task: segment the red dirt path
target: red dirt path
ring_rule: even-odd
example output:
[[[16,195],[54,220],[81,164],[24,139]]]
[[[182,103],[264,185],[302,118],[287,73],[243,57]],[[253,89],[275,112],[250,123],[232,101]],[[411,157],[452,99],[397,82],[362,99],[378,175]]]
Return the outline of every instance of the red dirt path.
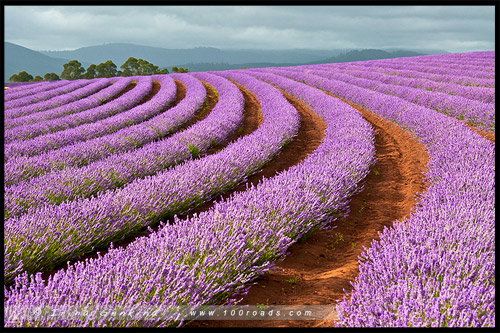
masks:
[[[332,230],[318,230],[312,233],[310,237],[293,245],[289,249],[290,254],[278,265],[276,270],[269,272],[258,278],[240,304],[247,305],[267,304],[272,305],[333,305],[345,295],[344,290],[352,290],[349,282],[355,279],[359,271],[358,256],[363,252],[363,246],[369,247],[373,239],[378,239],[378,234],[385,226],[390,227],[395,220],[401,220],[409,214],[416,202],[415,194],[424,192],[423,174],[429,159],[424,146],[398,126],[352,103],[347,103],[361,112],[365,119],[371,123],[377,133],[375,142],[377,162],[365,180],[365,186],[362,192],[352,197],[350,205],[351,212],[348,217],[341,221],[334,222],[337,227]],[[334,320],[316,321],[280,321],[276,320],[264,321],[249,320],[225,321],[206,320],[189,322],[185,327],[334,327]],[[297,281],[294,285],[285,281],[297,277]]]

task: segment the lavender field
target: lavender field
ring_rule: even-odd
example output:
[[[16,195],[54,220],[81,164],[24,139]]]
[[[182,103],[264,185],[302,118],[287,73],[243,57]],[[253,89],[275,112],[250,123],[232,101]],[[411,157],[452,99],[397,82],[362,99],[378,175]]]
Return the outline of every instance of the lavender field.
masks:
[[[424,176],[425,192],[415,193],[416,203],[407,219],[391,222],[359,257],[359,274],[335,305],[338,316],[335,327],[495,327],[495,51],[448,54],[331,64],[264,68],[20,84],[4,89],[4,321],[9,327],[156,327],[183,326],[189,322],[179,312],[163,319],[117,320],[91,311],[71,320],[54,318],[45,313],[25,315],[32,308],[90,307],[137,308],[236,304],[253,282],[285,258],[290,247],[315,230],[334,226],[351,213],[349,206],[352,197],[365,189],[364,181],[377,164],[376,133],[373,125],[347,100],[397,125],[422,144],[430,159]],[[290,99],[306,104],[326,125],[320,144],[303,160],[254,184],[247,183],[296,139],[304,119]],[[243,136],[249,103],[246,96],[253,96],[258,107],[258,127]],[[246,189],[221,198],[227,192],[246,183]]]

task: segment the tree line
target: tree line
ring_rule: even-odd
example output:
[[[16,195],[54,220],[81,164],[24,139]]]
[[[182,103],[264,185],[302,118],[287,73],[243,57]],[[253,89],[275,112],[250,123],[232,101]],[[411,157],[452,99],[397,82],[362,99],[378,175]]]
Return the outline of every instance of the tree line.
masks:
[[[115,64],[110,60],[97,65],[91,64],[86,70],[78,60],[72,60],[63,65],[63,70],[59,76],[54,72],[45,74],[43,78],[39,75],[34,77],[25,71],[22,71],[17,74],[12,75],[9,79],[10,82],[27,82],[46,81],[69,80],[84,79],[103,78],[107,78],[120,76],[124,77],[133,76],[141,76],[159,74],[167,74],[170,72],[165,68],[160,70],[159,67],[143,59],[137,59],[131,56],[125,63],[121,65],[119,71]],[[175,66],[171,70],[176,73],[187,73],[189,69]]]

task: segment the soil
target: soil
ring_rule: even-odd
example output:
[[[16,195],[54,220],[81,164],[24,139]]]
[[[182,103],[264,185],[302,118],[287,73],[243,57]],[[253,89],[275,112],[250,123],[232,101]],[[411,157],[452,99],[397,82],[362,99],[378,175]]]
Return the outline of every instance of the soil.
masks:
[[[466,124],[469,128],[482,136],[487,139],[495,143],[495,134],[494,132],[486,131],[474,126],[467,123]]]
[[[391,227],[396,220],[401,221],[409,215],[416,202],[416,193],[423,193],[426,188],[423,177],[429,158],[424,146],[413,137],[396,125],[361,107],[343,100],[361,112],[365,119],[371,123],[377,134],[375,139],[376,155],[378,161],[364,181],[364,190],[351,198],[349,216],[342,220],[332,223],[338,226],[331,230],[315,230],[307,240],[297,242],[289,248],[289,255],[271,271],[258,278],[238,305],[266,304],[271,305],[333,305],[347,294],[343,290],[351,291],[350,281],[354,281],[359,273],[358,257],[363,251],[363,247],[369,247],[373,239],[379,239],[378,234],[386,227]],[[249,320],[223,321],[207,320],[188,323],[186,327],[319,327],[335,327],[335,316],[332,312],[331,320],[317,321],[283,321],[273,320],[263,321]],[[296,283],[286,282],[294,279],[298,278]]]
[[[161,86],[160,82],[154,81],[153,82],[152,88],[151,91],[137,104],[139,105],[144,103],[152,99],[157,93],[160,90]]]
[[[107,103],[108,103],[120,97],[129,91],[136,87],[137,83],[135,82],[131,82],[126,88],[117,95],[106,101],[104,102]]]
[[[195,123],[207,117],[218,102],[218,97],[214,88],[210,85],[202,81],[207,91],[207,96],[204,107],[195,114],[194,118],[177,129],[177,131],[183,130]],[[46,281],[49,277],[54,275],[59,270],[64,269],[69,265],[91,258],[98,258],[98,252],[102,255],[106,254],[108,251],[107,247],[103,248],[98,248],[91,252],[59,265],[55,268],[49,271],[42,272],[42,278]],[[150,234],[146,227],[136,233],[132,234],[124,240],[116,243],[114,248],[125,247],[137,238]],[[175,80],[177,88],[177,96],[175,102],[168,108],[170,108],[178,104],[186,95],[186,86],[181,81]],[[151,227],[156,231],[159,227],[159,223]],[[254,97],[252,97],[254,101],[258,100]],[[5,284],[6,287],[11,284]],[[155,96],[150,93],[151,97]],[[254,119],[257,119],[256,114]],[[251,109],[249,113],[252,113]]]
[[[425,192],[424,174],[429,158],[424,146],[413,137],[396,125],[359,106],[342,100],[361,112],[365,119],[371,123],[377,134],[375,139],[376,155],[378,161],[364,181],[364,190],[352,197],[350,204],[350,214],[342,220],[334,221],[335,228],[315,230],[307,239],[298,242],[289,248],[289,255],[271,271],[258,278],[239,304],[300,305],[333,305],[344,297],[351,289],[350,281],[354,281],[359,273],[358,257],[363,251],[363,247],[370,247],[372,240],[379,238],[378,233],[409,216],[418,198],[416,194]],[[324,137],[325,124],[306,104],[285,93],[285,97],[299,112],[302,120],[298,135],[267,165],[260,171],[252,176],[248,180],[222,196],[227,197],[238,191],[245,191],[248,182],[256,185],[260,181],[301,162],[318,147]],[[275,321],[194,321],[184,327],[331,327],[335,326],[334,316],[332,320],[318,321]],[[222,148],[230,141],[252,132],[258,128],[262,119],[259,103],[255,96],[239,85],[245,97],[245,120],[239,131],[231,136],[226,143],[210,149],[208,153],[212,154]],[[148,235],[150,231],[144,230],[115,246],[120,247],[126,246],[137,237]],[[210,209],[214,203],[208,202],[193,210],[189,215]],[[194,121],[198,121],[209,113],[206,106]],[[214,98],[215,94],[209,90],[210,110],[215,105]],[[43,273],[44,280],[56,271]],[[93,253],[79,259],[97,256]],[[289,283],[295,277],[297,283]],[[107,251],[100,249],[101,255]]]
[[[246,191],[247,185],[251,183],[255,185],[265,177],[267,178],[272,177],[277,173],[299,163],[317,148],[324,136],[324,132],[326,126],[321,118],[304,103],[283,92],[288,101],[299,111],[302,121],[297,135],[280,153],[258,172],[252,176],[248,177],[247,181],[240,184],[231,190],[224,193],[221,197],[225,199],[236,192]],[[213,154],[224,147],[232,141],[244,135],[248,135],[257,129],[260,125],[263,119],[262,115],[260,111],[261,106],[254,94],[245,89],[242,85],[236,84],[242,92],[245,99],[244,114],[244,118],[243,123],[239,130],[234,133],[223,143],[209,149],[209,154]],[[125,247],[139,237],[146,236],[153,232],[158,230],[160,223],[150,226],[151,230],[146,227],[123,240],[114,244],[115,248]],[[211,86],[204,82],[202,83],[207,87],[208,105],[196,116],[198,121],[207,116],[212,108],[216,105],[217,101],[215,91]],[[193,209],[187,214],[178,215],[179,219],[184,219],[195,214],[210,209],[214,204],[211,200]],[[98,252],[102,255],[107,254],[107,248],[99,248],[92,252],[73,260],[68,261],[70,264],[90,258],[98,258]],[[67,263],[58,266],[56,269],[41,273],[44,280],[53,275],[59,270],[67,267]],[[162,222],[169,223],[173,223],[173,219],[169,219]]]

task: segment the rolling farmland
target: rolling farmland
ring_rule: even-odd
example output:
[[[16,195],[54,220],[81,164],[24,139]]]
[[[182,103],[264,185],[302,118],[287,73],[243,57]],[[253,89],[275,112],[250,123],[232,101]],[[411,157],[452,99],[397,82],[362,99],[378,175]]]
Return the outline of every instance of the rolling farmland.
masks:
[[[236,304],[241,297],[249,304],[266,301],[265,290],[250,287],[255,282],[283,279],[276,269],[302,262],[304,295],[294,301],[336,305],[338,320],[322,322],[320,326],[358,327],[419,326],[495,327],[495,52],[472,52],[344,63],[51,82],[15,85],[4,91],[4,193],[4,305],[6,326],[172,326],[197,325],[176,312],[167,318],[132,320],[96,317],[97,310],[66,321],[43,314],[34,320],[24,315],[32,307],[164,307]],[[335,246],[317,248],[307,241],[330,242],[335,235]],[[314,257],[297,256],[294,249],[314,253]]]

